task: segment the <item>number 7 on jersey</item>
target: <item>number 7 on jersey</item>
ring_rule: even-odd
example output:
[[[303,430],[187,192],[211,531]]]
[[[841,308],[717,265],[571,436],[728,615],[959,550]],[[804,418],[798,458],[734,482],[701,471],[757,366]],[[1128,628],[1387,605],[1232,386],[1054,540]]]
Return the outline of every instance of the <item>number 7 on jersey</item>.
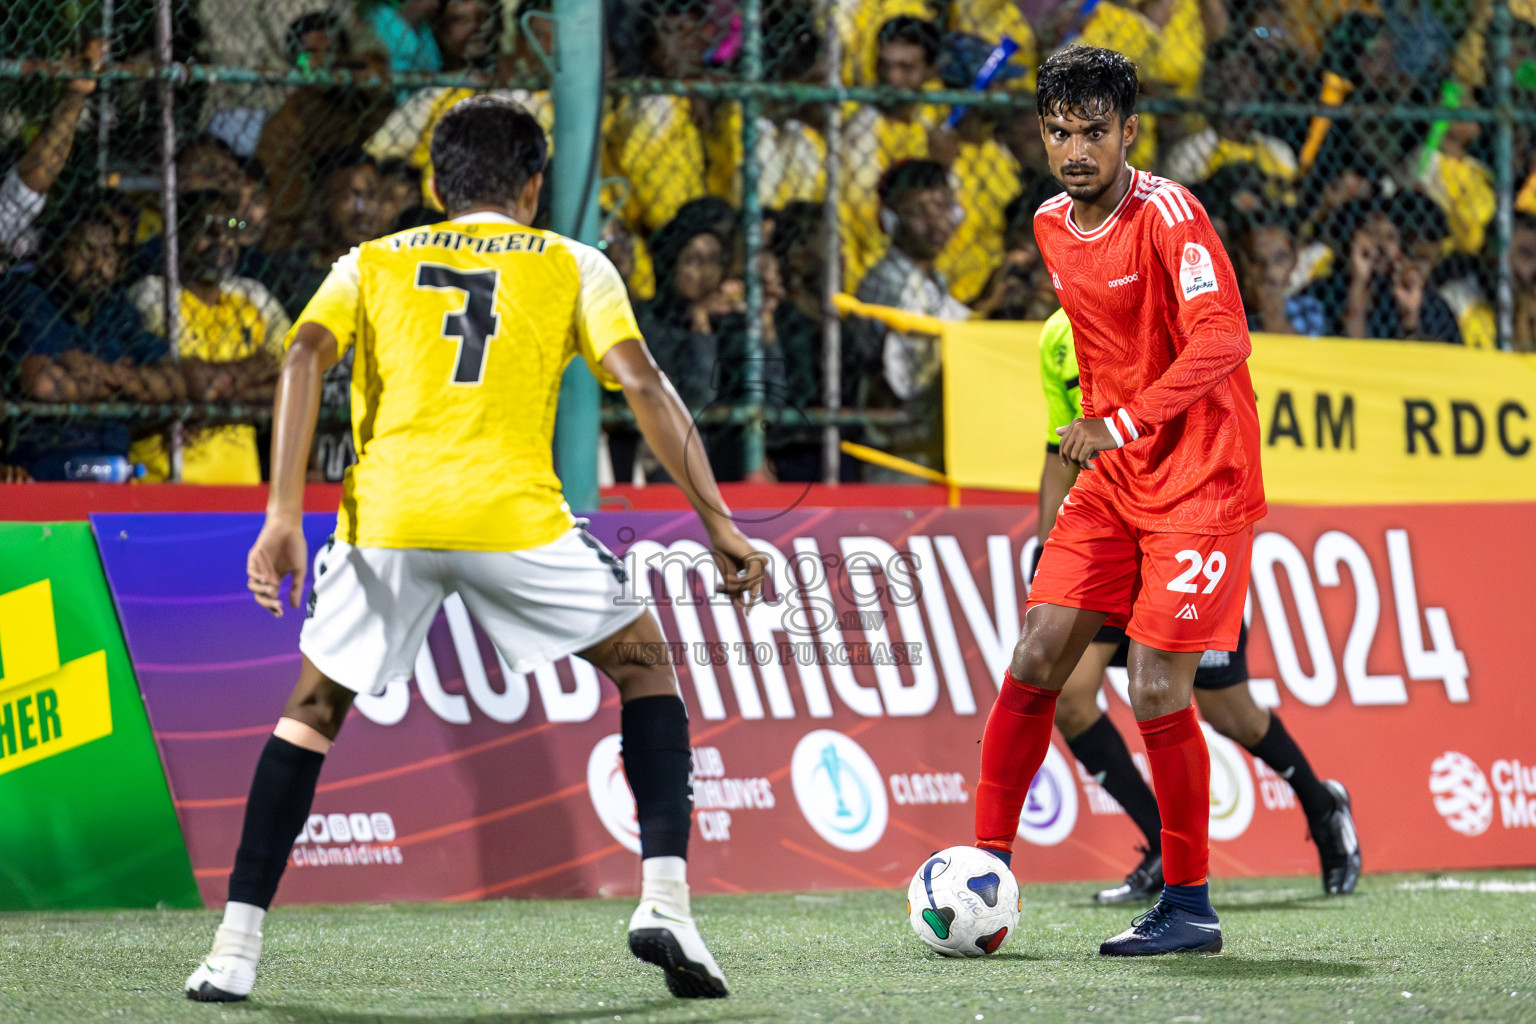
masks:
[[[499,315],[495,310],[499,269],[459,270],[436,263],[418,263],[415,285],[417,289],[461,291],[466,295],[464,307],[443,314],[442,336],[458,341],[458,349],[451,384],[476,386],[482,383],[489,344],[499,330]]]

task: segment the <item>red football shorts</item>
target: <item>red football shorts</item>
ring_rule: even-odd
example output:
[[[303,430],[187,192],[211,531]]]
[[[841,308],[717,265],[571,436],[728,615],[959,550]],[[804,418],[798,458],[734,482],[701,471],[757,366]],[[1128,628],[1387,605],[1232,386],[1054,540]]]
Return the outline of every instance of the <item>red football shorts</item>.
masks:
[[[1169,652],[1234,651],[1238,643],[1250,573],[1252,526],[1226,536],[1150,532],[1136,528],[1122,518],[1105,495],[1074,488],[1062,506],[1046,544],[1028,596],[1028,607],[1047,604],[1108,613],[1107,624],[1124,630],[1133,639],[1149,647]]]

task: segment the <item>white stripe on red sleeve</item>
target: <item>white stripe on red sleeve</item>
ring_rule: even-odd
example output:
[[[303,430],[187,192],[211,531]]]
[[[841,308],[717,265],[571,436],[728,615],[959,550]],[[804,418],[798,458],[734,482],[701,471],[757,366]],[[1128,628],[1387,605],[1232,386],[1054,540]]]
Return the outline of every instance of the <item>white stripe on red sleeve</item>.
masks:
[[[1124,446],[1125,442],[1121,434],[1115,425],[1113,417],[1102,420],[1110,432],[1116,443],[1117,448]]]
[[[1140,434],[1135,425],[1133,420],[1125,409],[1122,408],[1117,411],[1117,416],[1125,428],[1129,435],[1131,440],[1135,440],[1139,438]]]
[[[1182,211],[1185,219],[1193,219],[1193,213],[1184,197],[1182,190],[1177,188],[1172,188],[1170,193]]]

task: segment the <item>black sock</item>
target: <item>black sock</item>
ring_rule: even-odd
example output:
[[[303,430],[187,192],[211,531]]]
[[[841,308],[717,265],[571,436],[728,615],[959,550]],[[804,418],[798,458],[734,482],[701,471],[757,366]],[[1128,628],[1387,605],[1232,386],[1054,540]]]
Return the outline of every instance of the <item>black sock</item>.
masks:
[[[229,900],[265,908],[269,907],[298,834],[309,816],[317,781],[325,755],[290,743],[274,735],[268,740],[257,763],[246,808],[241,838],[229,884]]]
[[[692,801],[690,776],[691,760],[687,714],[683,701],[673,694],[637,698],[622,705],[621,730],[624,771],[635,799],[643,858],[670,856],[686,858],[691,821]]]
[[[1072,753],[1122,807],[1145,836],[1150,850],[1156,852],[1161,851],[1161,820],[1155,796],[1136,766],[1119,732],[1106,715],[1101,715],[1092,726],[1067,742]]]
[[[1263,761],[1288,782],[1296,794],[1304,813],[1309,821],[1317,821],[1336,810],[1337,803],[1333,795],[1316,776],[1303,753],[1284,727],[1278,716],[1271,711],[1269,728],[1262,739],[1248,750]]]

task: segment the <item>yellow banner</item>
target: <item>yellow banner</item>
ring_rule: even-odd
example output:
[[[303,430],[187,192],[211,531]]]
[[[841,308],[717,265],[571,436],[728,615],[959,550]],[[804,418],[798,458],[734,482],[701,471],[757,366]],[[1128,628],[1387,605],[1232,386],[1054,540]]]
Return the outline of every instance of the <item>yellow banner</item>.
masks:
[[[0,708],[0,775],[112,734],[111,704],[105,651],[97,651],[60,664],[50,584],[46,579],[0,596]]]
[[[1536,357],[1428,343],[1342,340],[1255,335],[1250,367],[1257,395],[1263,442],[1262,465],[1269,500],[1290,503],[1379,504],[1536,500]],[[1046,414],[1039,376],[1038,323],[963,322],[946,324],[943,343],[947,473],[961,486],[1033,491],[1038,484],[1044,454]]]

